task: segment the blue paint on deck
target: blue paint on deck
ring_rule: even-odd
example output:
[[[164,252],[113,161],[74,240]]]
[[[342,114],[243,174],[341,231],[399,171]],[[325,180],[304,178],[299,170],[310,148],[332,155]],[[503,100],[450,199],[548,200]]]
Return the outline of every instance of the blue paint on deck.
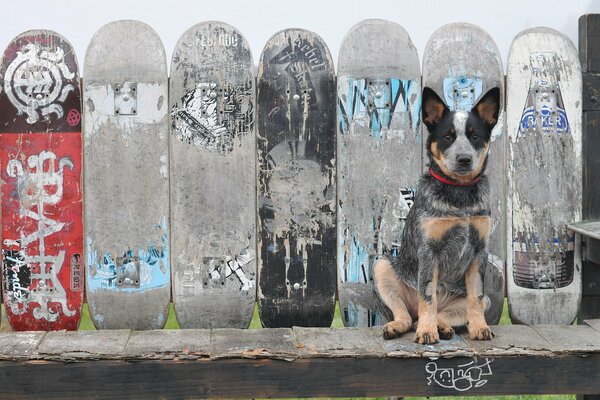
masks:
[[[357,282],[368,283],[370,279],[369,252],[369,248],[373,247],[372,243],[367,246],[358,242],[356,235],[351,235],[349,239],[349,254],[346,272],[346,281],[355,283]]]
[[[124,250],[122,254],[114,255],[110,253],[105,253],[99,256],[91,237],[86,237],[86,263],[87,267],[86,282],[88,290],[92,292],[102,289],[114,290],[121,292],[135,292],[164,287],[170,285],[169,238],[167,220],[164,216],[162,222],[156,225],[156,229],[162,231],[161,238],[161,243],[149,243],[147,247],[135,250],[131,249]],[[126,259],[135,257],[139,258],[139,287],[133,287],[125,285],[121,286],[117,285],[118,270],[124,273],[137,269],[134,262],[124,262],[118,266],[116,261],[117,257]]]
[[[547,134],[551,133],[564,134],[570,134],[570,128],[565,110],[557,107],[554,109],[544,105],[537,109],[533,106],[527,107],[523,113],[520,124],[521,131],[532,130],[536,130],[539,126],[542,132]]]
[[[476,77],[469,77],[465,75],[460,75],[443,78],[443,91],[445,101],[451,111],[470,111],[475,105],[478,98],[482,95],[483,87],[483,80]]]
[[[342,133],[347,132],[350,124],[355,123],[355,117],[362,118],[367,117],[372,136],[376,140],[382,140],[382,130],[389,129],[394,118],[402,118],[403,114],[408,118],[411,128],[416,132],[420,122],[421,96],[421,90],[419,82],[412,80],[403,80],[391,78],[387,80],[347,79],[347,96],[338,99],[338,121]]]

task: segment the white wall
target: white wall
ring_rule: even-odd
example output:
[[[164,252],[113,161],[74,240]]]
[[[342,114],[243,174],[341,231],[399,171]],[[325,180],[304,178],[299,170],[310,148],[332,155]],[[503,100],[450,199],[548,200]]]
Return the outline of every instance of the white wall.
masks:
[[[24,31],[37,28],[52,29],[62,34],[74,45],[81,66],[87,44],[96,30],[109,21],[120,19],[138,19],[151,25],[163,40],[170,63],[170,55],[180,35],[193,24],[208,20],[219,20],[234,25],[244,34],[251,45],[256,63],[264,44],[273,33],[284,28],[297,27],[313,30],[321,36],[329,46],[335,62],[342,38],[351,26],[365,18],[384,18],[401,24],[411,35],[421,56],[430,33],[443,24],[460,21],[471,22],[487,30],[496,41],[505,62],[512,38],[523,29],[536,26],[549,26],[569,36],[577,47],[578,17],[586,13],[600,13],[600,0],[398,0],[211,0],[147,0],[143,1],[123,0],[1,0],[0,8],[0,48],[4,47],[15,36]]]

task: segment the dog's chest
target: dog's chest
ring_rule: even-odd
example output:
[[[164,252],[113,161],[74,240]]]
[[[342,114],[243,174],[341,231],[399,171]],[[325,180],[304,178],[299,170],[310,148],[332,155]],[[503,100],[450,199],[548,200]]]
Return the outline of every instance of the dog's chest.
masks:
[[[485,247],[490,230],[491,224],[491,220],[489,216],[468,216],[466,217],[436,217],[424,218],[421,223],[423,234],[427,241],[430,249],[434,252],[434,256],[440,261],[440,268],[458,270],[459,274],[468,267],[477,249],[481,249]]]

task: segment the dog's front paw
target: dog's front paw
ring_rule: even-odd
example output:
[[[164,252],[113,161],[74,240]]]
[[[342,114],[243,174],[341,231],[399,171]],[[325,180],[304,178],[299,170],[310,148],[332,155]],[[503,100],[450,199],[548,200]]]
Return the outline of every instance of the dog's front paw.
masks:
[[[478,325],[480,326],[474,325],[475,326],[468,325],[469,334],[469,338],[473,340],[491,340],[494,336],[489,326],[485,325]]]
[[[395,320],[390,322],[389,322],[384,326],[383,331],[383,335],[384,339],[388,340],[393,339],[399,337],[410,329],[413,321],[401,320]]]
[[[438,331],[437,326],[432,330],[421,330],[417,329],[414,341],[420,344],[433,344],[439,342],[440,337]]]
[[[444,340],[448,340],[452,339],[453,336],[455,331],[454,330],[451,326],[447,325],[438,325],[438,329],[439,337]]]

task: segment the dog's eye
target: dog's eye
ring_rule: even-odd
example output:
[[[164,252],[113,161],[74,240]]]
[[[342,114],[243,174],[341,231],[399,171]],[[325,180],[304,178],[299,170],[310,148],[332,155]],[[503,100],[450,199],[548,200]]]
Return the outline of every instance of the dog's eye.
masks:
[[[472,141],[477,141],[481,138],[480,137],[479,135],[475,133],[475,134],[472,135],[471,138]]]
[[[453,135],[449,134],[447,134],[442,138],[447,142],[452,142],[453,140]]]

